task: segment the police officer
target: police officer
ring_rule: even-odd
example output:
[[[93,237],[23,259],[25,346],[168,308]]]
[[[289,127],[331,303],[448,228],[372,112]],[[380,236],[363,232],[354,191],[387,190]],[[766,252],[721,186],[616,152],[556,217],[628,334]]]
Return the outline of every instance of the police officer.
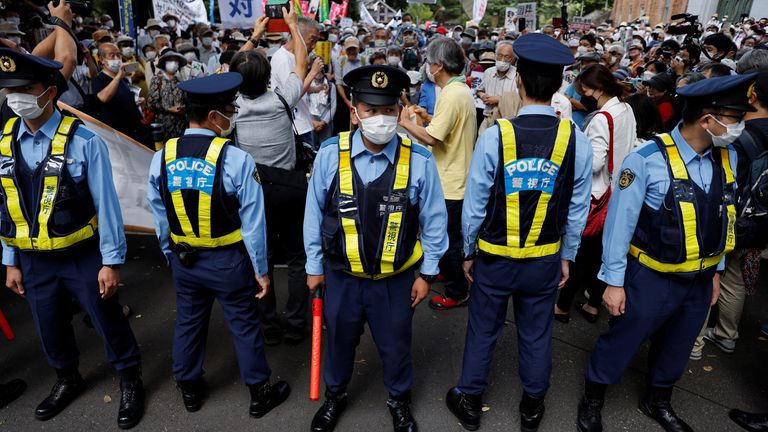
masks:
[[[58,378],[49,396],[38,405],[34,416],[40,420],[52,419],[85,390],[85,383],[78,370],[79,356],[71,323],[71,298],[75,299],[90,317],[95,328],[104,341],[108,359],[121,376],[121,398],[117,425],[126,429],[137,425],[143,415],[144,393],[140,373],[140,352],[134,335],[115,294],[120,280],[118,269],[125,259],[126,245],[120,208],[113,182],[108,151],[102,139],[84,126],[75,118],[64,115],[55,107],[60,91],[55,79],[63,64],[7,49],[0,49],[0,87],[6,88],[8,105],[15,114],[4,124],[0,141],[0,184],[3,199],[0,208],[0,238],[3,244],[3,264],[7,266],[7,286],[29,302],[48,362],[56,371]]]
[[[398,103],[401,92],[409,86],[409,78],[403,71],[389,66],[364,66],[348,73],[343,80],[352,90],[351,121],[360,127],[355,133],[345,132],[323,144],[317,155],[307,197],[304,225],[304,238],[307,261],[308,286],[312,292],[324,286],[325,322],[327,330],[327,345],[324,372],[327,398],[312,420],[312,432],[332,431],[347,405],[347,387],[352,375],[356,348],[366,321],[382,358],[385,385],[389,392],[388,405],[396,432],[417,431],[417,425],[410,411],[410,400],[413,375],[411,348],[412,318],[414,309],[426,296],[438,272],[438,263],[448,244],[446,230],[447,214],[435,162],[428,150],[396,134],[398,117],[403,109]],[[418,267],[421,273],[415,279],[414,272]]]
[[[602,301],[612,316],[609,330],[598,339],[587,368],[585,392],[579,406],[577,426],[581,432],[602,432],[601,410],[607,385],[617,383],[638,349],[649,338],[651,342],[648,360],[647,392],[640,402],[640,410],[660,424],[667,431],[692,431],[691,427],[677,416],[671,405],[671,395],[674,384],[682,375],[694,342],[712,304],[716,302],[719,291],[718,265],[722,268],[721,258],[735,246],[734,172],[736,165],[736,153],[725,147],[742,133],[744,112],[753,110],[747,99],[748,90],[756,74],[711,78],[679,89],[678,94],[686,99],[681,122],[671,133],[659,135],[628,155],[623,162],[618,181],[610,200],[603,239],[604,250],[599,278],[608,284]]]
[[[155,154],[150,168],[148,199],[154,215],[160,246],[170,263],[177,295],[177,315],[173,344],[173,372],[187,411],[193,412],[201,409],[203,393],[202,379],[208,324],[214,300],[218,300],[232,334],[241,374],[251,396],[249,415],[260,418],[287,399],[291,389],[285,381],[269,384],[271,372],[265,356],[257,303],[269,290],[266,255],[266,233],[262,191],[253,158],[245,152],[231,145],[227,137],[233,129],[238,107],[233,103],[243,76],[237,73],[224,73],[184,82],[178,86],[185,94],[185,110],[191,124],[182,137],[169,140],[162,151]]]
[[[551,369],[552,310],[558,289],[567,281],[569,262],[575,259],[589,206],[591,183],[592,150],[587,138],[570,120],[559,120],[550,104],[553,95],[561,85],[563,66],[573,63],[573,56],[565,46],[544,34],[529,34],[515,41],[514,50],[518,58],[516,83],[523,105],[515,119],[501,119],[478,138],[471,165],[463,206],[464,270],[466,278],[472,283],[469,304],[469,316],[462,372],[457,386],[449,390],[446,400],[448,407],[467,430],[479,429],[483,394],[487,386],[493,352],[504,325],[509,299],[513,300],[519,347],[519,374],[524,388],[519,407],[522,431],[536,431],[543,417],[545,396],[548,389]]]

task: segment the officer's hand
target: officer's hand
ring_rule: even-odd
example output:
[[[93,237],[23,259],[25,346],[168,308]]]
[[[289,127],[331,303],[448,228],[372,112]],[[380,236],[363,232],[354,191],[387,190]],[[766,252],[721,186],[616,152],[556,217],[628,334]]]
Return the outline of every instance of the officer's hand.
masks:
[[[311,294],[314,294],[317,289],[325,287],[325,279],[324,275],[307,275],[307,285],[309,289]]]
[[[565,285],[567,281],[569,278],[569,261],[567,260],[561,260],[561,266],[562,274],[561,279],[558,285],[558,289],[562,289]]]
[[[715,273],[715,275],[713,279],[713,285],[712,296],[710,306],[714,306],[717,302],[719,298],[720,292],[720,275],[719,273]]]
[[[626,296],[623,287],[608,285],[603,296],[603,304],[612,316],[618,316],[624,314],[625,310]]]
[[[468,260],[464,260],[463,263],[463,269],[464,275],[467,280],[470,284],[474,282],[473,275],[473,273],[474,259],[470,259]]]
[[[426,298],[429,293],[430,284],[420,277],[417,277],[412,287],[411,296],[412,303],[410,308],[414,308]]]
[[[19,296],[25,297],[25,291],[23,285],[23,278],[22,273],[19,267],[15,266],[6,266],[6,286]]]
[[[98,275],[99,289],[102,299],[107,299],[116,293],[120,281],[119,272],[115,269],[109,267],[103,266]]]
[[[259,293],[258,291],[255,297],[258,299],[262,299],[268,294],[270,285],[270,281],[268,275],[262,275],[264,276],[255,275],[256,279],[259,286]]]

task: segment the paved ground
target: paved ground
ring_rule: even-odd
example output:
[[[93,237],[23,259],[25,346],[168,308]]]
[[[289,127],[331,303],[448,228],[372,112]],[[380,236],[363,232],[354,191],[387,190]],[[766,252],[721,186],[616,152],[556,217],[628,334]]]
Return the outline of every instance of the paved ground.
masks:
[[[307,431],[313,414],[319,405],[308,400],[309,369],[309,342],[297,347],[279,346],[267,350],[275,376],[288,380],[294,391],[288,402],[258,421],[247,416],[248,394],[240,379],[230,338],[218,308],[211,321],[206,368],[210,394],[201,411],[190,415],[184,410],[170,374],[170,351],[175,310],[173,286],[155,242],[151,237],[129,237],[129,261],[121,273],[125,284],[121,291],[121,300],[134,308],[132,323],[144,355],[144,379],[148,390],[147,412],[137,431]],[[30,387],[20,399],[0,411],[0,431],[116,431],[116,415],[119,398],[118,381],[105,359],[99,337],[76,316],[73,321],[80,340],[81,370],[90,389],[58,417],[43,423],[35,421],[32,414],[36,404],[46,396],[56,376],[45,363],[27,305],[7,290],[0,290],[0,303],[17,334],[17,340],[10,343],[0,338],[0,379],[24,378]],[[736,353],[728,356],[707,345],[704,360],[690,363],[674,394],[676,409],[698,431],[738,431],[726,416],[729,408],[768,411],[768,377],[765,366],[768,356],[768,339],[759,336],[758,320],[768,318],[768,278],[763,277],[762,294],[749,299],[742,325],[742,335]],[[416,373],[414,411],[422,431],[463,431],[444,406],[444,394],[454,383],[460,371],[467,309],[438,314],[424,305],[417,310],[414,325],[414,352]],[[598,333],[606,328],[605,316],[599,325],[591,325],[576,315],[568,325],[555,323],[553,385],[547,399],[547,413],[540,431],[573,431],[585,364]],[[355,375],[350,387],[351,403],[337,430],[374,432],[391,430],[390,418],[385,407],[386,391],[382,384],[381,363],[368,334],[359,347]],[[517,405],[521,393],[517,373],[515,324],[510,322],[498,345],[491,383],[485,398],[488,410],[484,413],[482,432],[518,430]],[[637,398],[642,389],[645,353],[641,351],[620,385],[610,388],[604,414],[607,431],[656,431],[661,429],[636,410]],[[282,275],[278,275],[278,298],[286,288]]]

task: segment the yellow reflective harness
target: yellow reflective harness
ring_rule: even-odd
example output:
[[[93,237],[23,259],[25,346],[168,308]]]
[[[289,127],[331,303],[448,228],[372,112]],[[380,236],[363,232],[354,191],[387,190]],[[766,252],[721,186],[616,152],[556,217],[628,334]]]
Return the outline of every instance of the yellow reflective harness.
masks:
[[[7,208],[15,227],[15,237],[0,237],[7,244],[22,250],[40,250],[47,251],[64,249],[94,236],[98,223],[96,215],[84,226],[73,233],[60,237],[51,236],[48,225],[57,196],[61,174],[66,165],[66,154],[69,136],[76,118],[63,115],[51,144],[50,154],[45,162],[43,185],[37,217],[38,229],[37,237],[31,237],[33,224],[27,219],[22,208],[20,195],[16,182],[13,178],[4,176],[0,178],[0,182],[5,195]],[[14,155],[13,146],[13,129],[19,117],[12,117],[5,125],[0,143],[0,156],[17,159],[21,155]]]
[[[198,235],[196,235],[187,214],[182,194],[182,190],[178,189],[170,193],[173,205],[173,210],[179,222],[183,234],[179,235],[171,232],[170,237],[175,244],[183,243],[193,247],[204,248],[214,248],[228,246],[242,241],[242,234],[239,228],[223,236],[212,238],[211,233],[211,209],[212,195],[198,190]],[[222,151],[228,140],[217,136],[212,140],[205,157],[206,162],[216,167]],[[177,159],[178,138],[168,140],[165,146],[164,162],[166,167]]]
[[[691,200],[677,199],[682,220],[685,252],[685,260],[680,263],[667,263],[656,260],[634,245],[630,244],[629,254],[637,259],[642,265],[662,273],[684,273],[701,271],[717,265],[725,254],[733,250],[735,246],[735,231],[736,211],[734,202],[727,203],[727,226],[724,250],[717,255],[708,257],[700,257],[701,249],[698,236],[697,219],[695,203]],[[689,174],[672,137],[668,134],[659,134],[668,155],[667,161],[674,180],[689,180]],[[719,154],[725,175],[725,183],[727,189],[734,183],[734,175],[730,163],[728,148],[719,148]]]
[[[542,245],[536,245],[540,235],[547,213],[547,208],[552,195],[542,190],[537,203],[531,227],[524,245],[520,231],[520,192],[506,193],[506,212],[507,236],[505,245],[493,244],[482,239],[478,239],[478,248],[482,251],[495,255],[516,259],[531,258],[537,258],[556,254],[560,249],[561,241]],[[502,168],[518,160],[516,139],[514,129],[511,122],[506,119],[498,119],[503,147],[503,161]],[[571,129],[570,120],[562,119],[559,123],[555,143],[550,160],[559,167],[562,165],[570,141]]]
[[[378,280],[401,273],[411,267],[421,259],[423,254],[420,241],[416,242],[413,252],[407,261],[400,267],[396,269],[394,265],[398,247],[403,230],[403,212],[391,211],[387,213],[386,227],[381,251],[380,268],[380,274],[370,274],[365,272],[361,258],[362,240],[360,235],[361,229],[357,216],[339,210],[343,233],[346,256],[351,268],[346,273],[358,277]],[[350,132],[344,132],[339,135],[339,187],[340,199],[348,200],[354,202],[355,198],[354,178],[350,148]],[[402,137],[399,155],[395,169],[393,191],[403,191],[407,198],[407,188],[409,184],[411,148],[411,141]]]

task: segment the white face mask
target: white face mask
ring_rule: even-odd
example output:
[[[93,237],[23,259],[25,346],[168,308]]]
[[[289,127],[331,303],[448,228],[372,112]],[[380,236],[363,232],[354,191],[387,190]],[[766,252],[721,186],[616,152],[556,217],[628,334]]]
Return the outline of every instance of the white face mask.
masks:
[[[430,69],[430,65],[427,63],[425,66],[425,72],[428,80],[434,83],[435,81],[435,77],[433,73],[432,73]]]
[[[114,27],[114,23],[111,19],[104,24],[104,25],[106,28],[111,29]]]
[[[332,43],[336,43],[338,40],[338,36],[334,34],[329,34],[327,40]]]
[[[133,47],[123,47],[121,50],[122,55],[125,57],[133,57],[133,56],[135,53],[135,51]]]
[[[229,120],[229,127],[226,129],[221,128],[218,124],[214,123],[215,126],[220,129],[220,137],[226,137],[230,135],[234,128],[237,116],[237,113],[233,114],[231,118],[218,111],[214,111],[219,115]]]
[[[726,125],[719,121],[713,116],[710,117],[720,125],[726,128],[726,132],[721,135],[714,135],[711,131],[707,130],[707,131],[712,137],[712,142],[715,147],[726,147],[737,139],[742,133],[745,127],[745,124],[743,120],[738,123]]]
[[[643,74],[643,80],[650,80],[653,76],[657,75],[653,72],[649,71],[645,71]]]
[[[177,72],[179,65],[180,64],[176,61],[166,61],[165,66],[165,70],[169,73],[173,74]]]
[[[391,66],[396,67],[399,65],[400,61],[400,57],[395,56],[391,56],[387,58],[388,64]]]
[[[39,98],[46,94],[50,87],[49,87],[38,96],[22,93],[9,93],[7,96],[7,101],[8,105],[13,111],[17,115],[23,119],[33,120],[41,116],[50,101],[45,106],[41,107],[38,104]]]
[[[167,21],[167,25],[172,28],[175,28],[176,26],[176,20],[172,19],[170,19]]]
[[[491,41],[495,42],[498,41],[498,36],[491,36]]]
[[[577,48],[577,52],[578,56],[580,56],[588,52],[587,49],[588,48],[584,46],[580,46]]]
[[[192,62],[197,61],[197,57],[195,53],[195,52],[190,51],[190,52],[185,53],[184,56],[188,62]]]
[[[209,47],[212,45],[213,41],[214,40],[210,37],[204,37],[203,36],[202,41],[203,46]]]
[[[107,60],[106,65],[107,69],[113,73],[117,73],[122,65],[122,60],[120,59],[114,59],[112,60]]]
[[[397,116],[385,115],[378,115],[361,119],[355,107],[355,113],[360,121],[362,128],[362,134],[371,142],[378,145],[383,145],[389,143],[396,133],[398,118]]]
[[[154,39],[160,32],[157,30],[149,30],[149,36]]]
[[[510,66],[509,62],[500,61],[496,61],[495,64],[497,71],[501,72],[505,72],[509,70]]]
[[[157,54],[155,51],[150,51],[146,53],[146,56],[147,60],[151,61],[155,59]]]

